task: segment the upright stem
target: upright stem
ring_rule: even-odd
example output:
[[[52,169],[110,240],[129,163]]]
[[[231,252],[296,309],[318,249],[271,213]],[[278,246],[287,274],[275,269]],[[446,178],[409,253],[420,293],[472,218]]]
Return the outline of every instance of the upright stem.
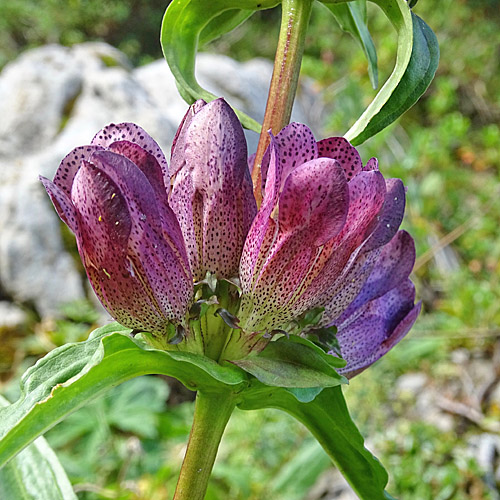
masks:
[[[198,392],[196,397],[194,419],[185,455],[173,500],[203,500],[205,496],[208,482],[224,430],[236,403],[234,396],[230,392],[214,393],[206,393]]]
[[[282,19],[273,72],[266,109],[252,174],[255,196],[259,203],[261,199],[261,175],[260,171],[263,157],[266,149],[269,144],[269,130],[276,134],[289,122],[296,92],[308,23],[312,7],[313,0],[282,0]]]

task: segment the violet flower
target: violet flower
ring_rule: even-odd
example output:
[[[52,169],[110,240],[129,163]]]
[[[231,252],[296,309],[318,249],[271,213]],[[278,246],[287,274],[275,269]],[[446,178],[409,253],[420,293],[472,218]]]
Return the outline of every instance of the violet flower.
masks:
[[[75,234],[80,255],[93,289],[108,312],[118,321],[128,327],[163,334],[167,333],[169,324],[182,325],[193,296],[192,276],[182,234],[176,217],[168,203],[170,187],[166,160],[159,146],[142,128],[130,123],[124,123],[117,125],[111,124],[96,134],[90,145],[77,147],[63,159],[52,182],[45,178],[41,179],[60,217]]]
[[[240,264],[242,300],[239,316],[242,329],[248,331],[289,330],[296,319],[317,307],[324,312],[315,327],[336,326],[341,353],[348,365],[341,372],[349,376],[361,371],[383,355],[408,332],[419,312],[420,305],[414,306],[414,288],[408,278],[414,263],[415,255],[413,240],[406,232],[398,231],[404,214],[405,188],[399,179],[385,179],[379,171],[377,159],[371,159],[364,167],[357,151],[344,138],[336,137],[316,142],[310,130],[304,125],[292,123],[271,139],[271,144],[262,164],[263,202],[247,237]]]
[[[304,334],[335,326],[342,356],[348,361],[343,373],[351,377],[382,356],[409,331],[421,307],[414,304],[414,288],[408,278],[415,259],[413,240],[405,231],[398,231],[404,212],[405,190],[400,179],[384,179],[374,158],[364,166],[357,152],[344,138],[329,138],[317,143],[308,127],[294,122],[274,137],[262,164],[263,200],[259,210],[254,199],[242,127],[228,104],[221,98],[209,104],[199,101],[190,108],[177,132],[172,149],[170,169],[158,145],[144,130],[133,124],[110,125],[97,134],[89,146],[76,147],[61,163],[53,181],[41,179],[61,218],[76,235],[79,252],[94,290],[112,316],[126,326],[150,333],[163,348],[177,348],[201,352],[217,360],[238,359],[264,348],[276,332]],[[314,325],[297,332],[299,320],[312,311],[318,312]]]

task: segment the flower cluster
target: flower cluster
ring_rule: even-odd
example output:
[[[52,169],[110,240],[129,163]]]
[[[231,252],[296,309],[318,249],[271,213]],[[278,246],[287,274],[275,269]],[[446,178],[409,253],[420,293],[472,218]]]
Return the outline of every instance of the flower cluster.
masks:
[[[406,191],[400,179],[384,179],[373,157],[364,166],[356,149],[340,136],[316,142],[308,127],[293,122],[273,138],[262,163],[262,204],[258,208],[254,197],[243,130],[235,114],[223,99],[207,104],[201,100],[191,106],[179,128],[172,147],[170,168],[158,144],[139,126],[128,123],[107,126],[96,135],[90,145],[76,148],[62,161],[53,181],[41,179],[60,217],[76,235],[79,252],[93,288],[108,312],[124,326],[147,333],[155,346],[199,351],[217,360],[240,358],[264,348],[275,334],[318,335],[325,331],[333,334],[347,366],[341,371],[350,377],[367,367],[391,348],[409,331],[421,308],[414,304],[415,292],[409,277],[416,256],[412,237],[399,229],[404,213]],[[314,316],[314,321],[304,322],[306,316]]]

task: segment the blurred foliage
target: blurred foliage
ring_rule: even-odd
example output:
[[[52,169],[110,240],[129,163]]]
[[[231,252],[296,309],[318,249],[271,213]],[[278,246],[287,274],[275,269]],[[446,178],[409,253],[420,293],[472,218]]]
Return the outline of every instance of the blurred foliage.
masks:
[[[144,63],[161,57],[161,49],[158,41],[161,19],[169,0],[107,0],[103,2],[99,0],[68,0],[64,2],[57,0],[10,0],[0,2],[0,68],[9,60],[15,57],[21,50],[49,43],[59,43],[65,46],[91,40],[105,41],[123,50],[135,64]]]
[[[418,411],[417,397],[397,388],[402,375],[424,374],[429,393],[451,393],[461,399],[464,365],[452,358],[465,349],[470,359],[477,357],[492,374],[500,369],[492,358],[500,337],[500,103],[500,2],[496,0],[441,0],[437,8],[435,2],[420,0],[414,9],[438,34],[442,55],[437,77],[422,100],[394,125],[360,147],[364,160],[377,155],[384,175],[401,177],[408,187],[406,227],[416,239],[418,259],[414,277],[425,310],[408,339],[351,384],[346,394],[355,418],[391,475],[390,492],[404,500],[497,499],[470,451],[470,438],[484,433],[480,425],[460,416],[449,416],[453,426],[444,431],[431,416]],[[192,402],[166,406],[168,387],[160,377],[147,377],[126,383],[103,399],[71,416],[47,435],[74,481],[80,499],[160,500],[172,494],[190,427]],[[312,485],[330,467],[328,459],[301,425],[277,411],[236,412],[229,423],[206,499],[305,499]],[[136,65],[161,57],[158,38],[160,20],[167,2],[148,1],[44,0],[12,0],[0,3],[0,67],[28,47],[53,42],[68,44],[90,40],[104,40],[122,49]],[[324,106],[315,111],[324,124],[325,135],[343,134],[373,97],[363,52],[349,36],[340,31],[322,5],[314,6],[302,72],[324,98]],[[3,380],[19,373],[54,346],[85,338],[99,319],[90,303],[68,304],[60,319],[48,322],[32,318],[24,331],[0,330],[0,364]],[[248,22],[206,48],[243,60],[258,56],[272,58],[278,31],[279,9],[257,13]],[[369,24],[378,52],[381,83],[388,77],[394,62],[396,40],[391,26],[374,5],[369,6]],[[484,418],[498,420],[500,402],[484,405]],[[16,383],[4,388],[14,401]]]

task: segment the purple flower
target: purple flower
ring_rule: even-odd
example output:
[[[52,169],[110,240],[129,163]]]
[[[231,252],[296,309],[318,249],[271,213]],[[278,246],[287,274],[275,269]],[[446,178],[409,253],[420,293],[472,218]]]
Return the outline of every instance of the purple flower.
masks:
[[[169,167],[159,146],[142,128],[132,124],[109,125],[96,135],[90,145],[76,148],[62,161],[53,181],[41,179],[61,218],[76,235],[79,252],[94,290],[111,315],[124,325],[151,333],[157,339],[181,341],[178,347],[198,351],[217,359],[237,359],[264,348],[276,330],[297,333],[297,325],[308,312],[321,311],[314,328],[336,326],[341,352],[348,362],[343,372],[351,377],[379,358],[408,332],[420,310],[414,303],[414,287],[408,279],[415,257],[412,237],[398,229],[404,213],[405,190],[400,179],[384,179],[374,158],[364,166],[357,152],[344,138],[330,138],[317,143],[308,127],[293,123],[272,138],[262,166],[263,201],[258,212],[247,162],[247,149],[241,125],[224,99],[207,104],[200,100],[189,109],[175,137]]]
[[[182,233],[177,220],[168,202],[170,187],[166,160],[157,143],[142,129],[133,123],[106,126],[95,136],[90,145],[76,148],[63,159],[52,182],[46,179],[41,179],[60,217],[75,234],[80,255],[90,281],[99,299],[112,316],[125,326],[161,333],[167,332],[168,323],[183,324],[193,293],[192,278]]]
[[[193,275],[196,280],[203,279],[208,271],[220,278],[231,278],[237,276],[243,244],[257,210],[251,178],[247,163],[247,148],[243,130],[235,114],[224,100],[217,100],[207,105],[200,100],[191,107],[180,126],[173,143],[171,157],[171,175],[174,179],[170,203],[179,221],[184,237]]]
[[[417,316],[421,305],[414,306],[414,289],[408,278],[415,259],[413,239],[405,232],[398,230],[404,214],[405,188],[399,179],[385,179],[379,171],[377,160],[372,158],[364,167],[357,151],[344,138],[336,137],[316,142],[310,130],[304,125],[292,123],[271,139],[271,143],[262,165],[263,201],[246,240],[240,266],[242,301],[239,315],[241,327],[249,331],[287,330],[298,317],[316,308],[324,311],[316,327],[336,326],[341,352],[347,363],[344,373],[348,375],[360,371],[384,354],[407,333]]]

